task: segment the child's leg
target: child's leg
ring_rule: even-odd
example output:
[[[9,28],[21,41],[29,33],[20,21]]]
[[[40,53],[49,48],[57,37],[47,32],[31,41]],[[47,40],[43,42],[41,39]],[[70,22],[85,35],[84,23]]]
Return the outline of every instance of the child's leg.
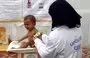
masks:
[[[27,48],[29,44],[29,42],[22,42],[20,48]]]
[[[29,45],[32,49],[33,48],[35,47],[34,42],[35,41],[31,40],[29,41]]]

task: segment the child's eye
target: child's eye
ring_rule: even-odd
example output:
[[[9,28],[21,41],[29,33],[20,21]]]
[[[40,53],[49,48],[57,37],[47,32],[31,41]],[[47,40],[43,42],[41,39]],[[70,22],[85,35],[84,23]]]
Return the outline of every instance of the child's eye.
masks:
[[[28,24],[23,24],[26,25],[30,25]]]

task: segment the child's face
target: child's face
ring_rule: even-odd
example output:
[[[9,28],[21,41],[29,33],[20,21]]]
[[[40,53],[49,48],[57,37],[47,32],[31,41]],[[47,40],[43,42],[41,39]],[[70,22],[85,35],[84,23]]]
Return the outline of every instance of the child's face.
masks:
[[[30,31],[33,30],[34,26],[35,28],[35,23],[31,20],[30,19],[26,19],[25,21],[24,19],[24,25],[26,29]]]

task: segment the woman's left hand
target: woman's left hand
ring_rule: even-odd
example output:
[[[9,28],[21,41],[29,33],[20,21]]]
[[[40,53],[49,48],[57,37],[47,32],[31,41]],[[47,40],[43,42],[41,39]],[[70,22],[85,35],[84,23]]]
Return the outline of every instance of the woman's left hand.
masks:
[[[38,38],[41,39],[42,39],[42,33],[38,32],[34,35],[34,39]]]

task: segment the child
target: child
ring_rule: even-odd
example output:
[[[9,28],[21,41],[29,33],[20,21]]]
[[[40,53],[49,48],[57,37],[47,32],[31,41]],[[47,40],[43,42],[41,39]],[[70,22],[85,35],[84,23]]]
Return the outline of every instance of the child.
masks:
[[[25,16],[24,19],[24,25],[25,27],[28,31],[28,33],[22,38],[18,40],[19,42],[27,38],[28,38],[28,42],[23,42],[20,47],[23,48],[25,48],[29,46],[34,47],[34,41],[30,38],[33,38],[34,34],[37,33],[37,29],[35,28],[36,22],[36,18],[32,15],[27,15],[29,16]]]

